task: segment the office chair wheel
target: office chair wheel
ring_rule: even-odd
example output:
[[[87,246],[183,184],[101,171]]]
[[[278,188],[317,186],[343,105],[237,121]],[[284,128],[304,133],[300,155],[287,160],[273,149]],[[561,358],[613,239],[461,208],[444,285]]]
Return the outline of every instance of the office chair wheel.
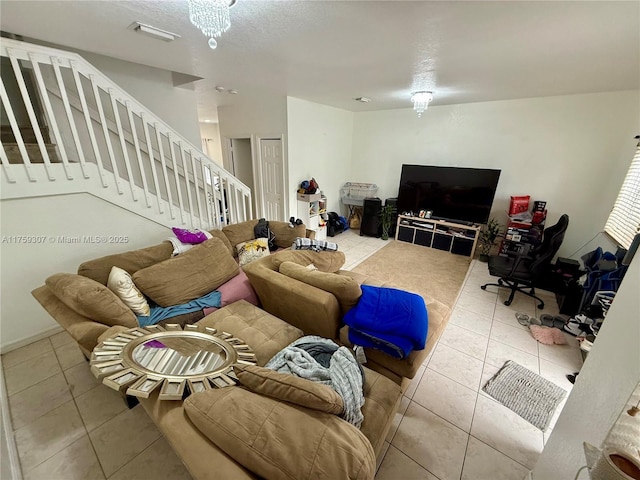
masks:
[[[480,287],[482,290],[486,290],[487,286],[488,285],[483,285]]]
[[[544,302],[541,302],[541,303],[537,305],[537,308],[541,310],[544,309]]]
[[[501,287],[502,286],[504,285],[502,279],[500,279],[502,278],[498,279],[498,283]]]
[[[505,302],[504,300],[504,305],[506,306],[510,306],[512,302],[511,300],[506,300]]]

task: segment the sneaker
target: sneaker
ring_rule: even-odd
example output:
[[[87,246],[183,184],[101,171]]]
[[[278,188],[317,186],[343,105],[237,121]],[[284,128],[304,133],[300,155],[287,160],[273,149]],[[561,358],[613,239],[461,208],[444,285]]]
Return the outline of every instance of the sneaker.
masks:
[[[574,336],[577,336],[583,333],[583,331],[580,327],[580,323],[573,320],[570,320],[569,322],[563,325],[562,329],[567,332]]]

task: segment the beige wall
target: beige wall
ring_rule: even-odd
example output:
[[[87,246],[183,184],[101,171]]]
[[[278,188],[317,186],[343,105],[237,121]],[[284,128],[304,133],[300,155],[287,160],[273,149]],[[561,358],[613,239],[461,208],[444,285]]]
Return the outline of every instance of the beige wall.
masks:
[[[531,195],[533,199],[546,200],[549,213],[548,224],[555,222],[564,212],[570,216],[570,224],[560,254],[568,257],[602,229],[610,209],[616,197],[635,150],[634,136],[640,132],[640,91],[624,91],[598,94],[562,96],[430,107],[420,119],[411,109],[355,113],[352,157],[349,176],[343,180],[377,183],[380,187],[378,197],[383,198],[397,196],[402,163],[502,169],[502,173],[494,203],[493,215],[501,222],[505,222],[510,195]],[[601,236],[581,252],[605,240]]]

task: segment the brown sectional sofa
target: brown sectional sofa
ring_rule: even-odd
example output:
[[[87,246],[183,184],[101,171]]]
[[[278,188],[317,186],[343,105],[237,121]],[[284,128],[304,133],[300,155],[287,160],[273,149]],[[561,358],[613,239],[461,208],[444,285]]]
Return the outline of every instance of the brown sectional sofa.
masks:
[[[120,321],[110,322],[102,318],[92,318],[84,308],[78,308],[69,295],[70,288],[61,288],[58,276],[54,278],[50,277],[44,285],[33,290],[32,294],[47,311],[76,341],[87,358],[98,343],[98,337],[114,324],[132,327],[137,326],[137,321],[132,313],[127,317],[122,316]],[[105,289],[111,268],[117,266],[125,270],[131,275],[170,259],[173,249],[169,242],[164,242],[158,245],[132,251],[115,254],[84,262],[79,267],[77,272],[80,277],[92,280],[100,284],[91,286],[88,281],[85,285],[89,295],[101,302],[100,307],[118,312],[129,309]],[[257,219],[225,227],[223,230],[214,230],[210,232],[225,248],[214,249],[212,264],[226,263],[227,273],[232,276],[239,272],[238,266],[229,264],[236,255],[235,245],[255,238],[253,228],[257,223]],[[307,236],[308,232],[303,224],[291,229],[288,223],[272,221],[269,226],[275,233],[278,247],[289,248],[297,236]],[[201,312],[177,319],[172,319],[173,323],[193,323],[204,316]],[[183,287],[176,282],[176,291]],[[101,285],[105,290],[98,291]]]
[[[227,331],[245,340],[255,351],[259,365],[264,365],[273,354],[297,337],[311,333],[337,339],[340,307],[329,296],[319,315],[312,314],[314,328],[299,329],[294,315],[286,313],[286,304],[293,311],[303,314],[314,311],[313,305],[307,305],[303,310],[299,304],[307,302],[309,293],[302,281],[291,285],[280,273],[277,282],[285,282],[277,291],[280,307],[276,308],[268,300],[264,307],[270,314],[243,301],[236,302],[209,315],[198,321],[199,325],[210,326]],[[233,479],[259,478],[244,466],[244,458],[217,446],[201,424],[199,429],[186,413],[188,408],[205,408],[199,393],[184,401],[158,401],[155,393],[140,402],[177,453],[195,479]],[[375,456],[380,454],[386,436],[402,398],[401,388],[383,375],[365,368],[364,403],[362,410],[365,419],[360,430],[354,433],[371,443],[366,449],[358,448],[354,450],[366,463],[353,478],[372,478],[375,466]],[[64,295],[75,296],[59,285],[70,278],[64,275],[46,283],[32,292],[34,296],[43,306],[76,340],[84,354],[88,357],[97,344],[118,330],[133,326],[129,317],[124,316],[120,323],[107,315],[108,322],[103,318],[92,318],[91,310],[75,311],[75,302],[81,302],[84,298],[59,298]],[[108,307],[113,307],[114,300],[104,290],[111,267],[116,265],[133,275],[171,259],[172,246],[166,243],[85,262],[78,268],[78,275],[94,286],[91,293]],[[317,429],[319,425],[334,423],[337,417],[270,398],[266,400],[254,392],[245,392],[246,401],[262,405],[262,410],[270,410],[264,405],[272,405],[285,415],[288,410],[298,419],[295,427],[301,431]],[[232,269],[227,260],[235,255],[234,245],[253,238],[253,228],[258,221],[250,221],[226,227],[221,231],[211,231],[215,238],[214,263],[225,264]],[[286,222],[269,222],[280,247],[289,247],[295,238],[309,234],[303,225],[292,230]],[[276,443],[286,453],[292,448],[289,440],[279,438]],[[287,258],[288,250],[266,257]],[[333,471],[332,478],[346,478],[342,473]],[[342,263],[324,266],[328,269],[337,269]],[[231,274],[215,272],[222,279]],[[330,257],[339,261],[342,253]],[[323,454],[331,457],[331,447]],[[281,322],[277,328],[270,322]],[[326,465],[332,464],[331,458],[327,458]],[[101,308],[98,302],[93,308]],[[108,302],[101,297],[109,297]],[[185,321],[193,323],[193,318]]]

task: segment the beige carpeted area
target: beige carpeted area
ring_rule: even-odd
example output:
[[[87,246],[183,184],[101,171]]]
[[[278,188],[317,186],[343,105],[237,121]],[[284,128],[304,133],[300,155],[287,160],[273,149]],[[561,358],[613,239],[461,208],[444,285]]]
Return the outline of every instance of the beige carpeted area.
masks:
[[[394,287],[437,299],[451,309],[455,302],[458,293],[463,283],[471,261],[469,257],[462,256],[439,250],[394,240],[390,240],[388,244],[351,270],[355,272],[371,276],[377,279],[382,280]]]

